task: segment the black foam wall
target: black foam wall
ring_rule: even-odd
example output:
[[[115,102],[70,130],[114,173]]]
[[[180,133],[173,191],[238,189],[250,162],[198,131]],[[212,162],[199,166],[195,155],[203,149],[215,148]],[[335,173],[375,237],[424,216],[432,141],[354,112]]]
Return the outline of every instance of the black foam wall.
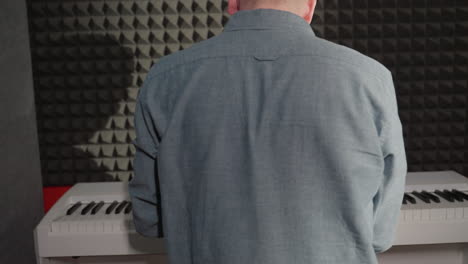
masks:
[[[135,107],[135,98],[148,70],[159,58],[220,33],[229,17],[226,11],[226,2],[218,0],[31,0],[28,2],[34,79],[43,181],[45,185],[71,184],[82,181],[103,181],[126,180],[132,176],[132,162],[135,150],[130,142],[134,137],[133,115]],[[318,0],[312,26],[317,36],[352,48],[381,62],[392,71],[396,89],[400,115],[403,125],[409,171],[454,170],[468,176],[467,136],[468,132],[467,114],[468,106],[468,0]]]

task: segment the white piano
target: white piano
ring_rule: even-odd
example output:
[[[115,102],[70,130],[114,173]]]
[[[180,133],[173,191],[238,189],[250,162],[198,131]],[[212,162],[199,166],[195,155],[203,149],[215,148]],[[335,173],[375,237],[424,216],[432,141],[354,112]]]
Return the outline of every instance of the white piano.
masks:
[[[127,190],[127,182],[102,182],[97,183],[77,183],[51,208],[34,230],[37,264],[68,263],[89,263],[116,264],[125,263],[163,264],[167,263],[163,238],[147,238],[136,233],[132,219],[131,206]],[[468,178],[453,171],[437,171],[435,172],[410,172],[407,176],[406,189],[396,238],[393,248],[377,256],[380,264],[468,264]]]

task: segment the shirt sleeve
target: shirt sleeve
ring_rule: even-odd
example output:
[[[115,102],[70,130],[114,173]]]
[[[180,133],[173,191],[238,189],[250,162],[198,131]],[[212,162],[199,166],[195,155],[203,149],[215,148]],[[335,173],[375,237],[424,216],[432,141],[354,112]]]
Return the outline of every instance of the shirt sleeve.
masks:
[[[405,188],[407,169],[407,164],[403,136],[402,125],[398,115],[398,110],[394,86],[390,73],[390,80],[387,84],[388,97],[390,104],[387,108],[386,119],[387,120],[382,130],[381,145],[384,163],[382,183],[373,199],[374,205],[374,228],[373,245],[375,253],[380,253],[389,249],[392,245],[394,241],[397,227],[399,223],[399,219]]]
[[[139,91],[137,99],[134,118],[136,137],[132,142],[136,149],[133,165],[134,174],[133,178],[129,181],[128,186],[129,193],[132,204],[132,212],[134,225],[137,232],[142,235],[148,237],[159,237],[158,221],[159,223],[157,191],[158,190],[157,181],[157,153],[159,142],[155,128],[155,124],[145,101],[146,98],[142,95],[143,86]]]

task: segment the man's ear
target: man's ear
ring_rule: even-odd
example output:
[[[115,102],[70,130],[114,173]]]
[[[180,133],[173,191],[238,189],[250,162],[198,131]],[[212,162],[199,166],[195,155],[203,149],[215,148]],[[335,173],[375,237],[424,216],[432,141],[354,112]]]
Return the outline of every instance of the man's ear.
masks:
[[[308,6],[308,10],[304,16],[303,17],[310,25],[313,16],[317,0],[308,0],[307,5]]]
[[[239,11],[239,6],[240,0],[228,0],[228,12],[231,16],[232,15],[238,11]]]

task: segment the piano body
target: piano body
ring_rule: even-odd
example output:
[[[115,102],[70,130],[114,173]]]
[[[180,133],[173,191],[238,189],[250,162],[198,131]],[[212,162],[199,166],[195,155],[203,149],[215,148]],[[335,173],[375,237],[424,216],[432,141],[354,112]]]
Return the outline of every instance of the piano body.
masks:
[[[131,212],[132,208],[128,192],[127,182],[94,182],[92,183],[77,183],[69,190],[53,205],[34,230],[35,247],[37,264],[68,263],[151,263],[165,263],[166,259],[163,238],[149,238],[142,236],[135,231]]]
[[[167,264],[163,239],[143,237],[136,232],[133,223],[130,203],[126,182],[97,182],[92,183],[77,183],[50,209],[34,230],[37,264],[68,263],[122,263]],[[380,264],[442,264],[468,264],[468,178],[453,171],[436,171],[434,172],[408,172],[406,186],[394,247],[377,256]]]

